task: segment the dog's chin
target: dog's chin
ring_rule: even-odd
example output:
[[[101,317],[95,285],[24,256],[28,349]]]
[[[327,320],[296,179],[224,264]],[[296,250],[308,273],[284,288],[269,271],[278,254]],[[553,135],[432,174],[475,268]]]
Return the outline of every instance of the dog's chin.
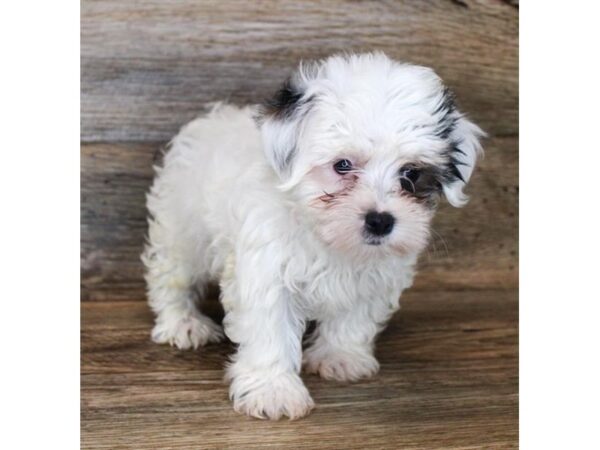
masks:
[[[378,236],[363,232],[362,237],[362,241],[360,246],[363,251],[369,254],[376,255],[387,255],[406,256],[420,253],[428,246],[428,233],[416,233],[410,238],[406,238],[402,239],[397,236]]]
[[[400,257],[409,255],[419,253],[423,250],[422,245],[417,245],[417,241],[412,241],[406,242],[395,240],[388,236],[380,237],[364,233],[359,233],[352,239],[348,239],[348,235],[345,240],[335,239],[321,239],[325,246],[335,253],[336,253],[361,260],[368,259],[393,256]]]
[[[411,243],[393,241],[388,238],[372,237],[365,237],[361,246],[361,251],[367,254],[374,255],[394,255],[399,257],[421,252],[422,248]]]

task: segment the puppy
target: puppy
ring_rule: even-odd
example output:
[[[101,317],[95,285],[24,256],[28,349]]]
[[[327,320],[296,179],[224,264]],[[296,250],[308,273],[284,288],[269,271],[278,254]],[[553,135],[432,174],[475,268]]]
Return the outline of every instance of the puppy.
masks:
[[[196,302],[209,282],[218,281],[225,313],[224,332],[238,347],[226,371],[234,410],[259,418],[301,418],[315,406],[300,377],[301,367],[326,379],[352,381],[373,376],[380,367],[373,354],[375,338],[399,306],[400,293],[411,285],[418,255],[427,245],[431,220],[442,194],[453,206],[462,206],[468,199],[463,192],[480,153],[483,132],[456,108],[453,96],[431,69],[393,61],[381,53],[333,56],[299,68],[267,104],[260,106],[237,107],[219,103],[205,116],[188,123],[172,141],[146,201],[150,213],[148,242],[143,255],[150,306],[157,316],[151,339],[185,350],[223,339],[222,328],[200,312]],[[308,320],[318,324],[303,353],[302,338]]]

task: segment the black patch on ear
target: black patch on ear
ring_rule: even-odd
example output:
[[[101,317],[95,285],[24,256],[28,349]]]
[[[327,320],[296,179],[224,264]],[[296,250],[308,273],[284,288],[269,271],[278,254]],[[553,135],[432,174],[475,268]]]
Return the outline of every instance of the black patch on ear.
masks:
[[[445,87],[443,92],[441,100],[433,113],[440,118],[434,134],[441,139],[448,140],[455,129],[458,121],[461,116],[457,110],[454,93],[449,88]],[[458,181],[466,182],[459,169],[458,166],[463,165],[467,165],[461,160],[461,156],[467,156],[459,147],[461,143],[450,139],[447,155],[448,161],[444,170],[443,183],[448,184]]]
[[[446,177],[453,181],[459,180],[465,183],[465,181],[460,171],[457,166],[465,163],[462,163],[453,159],[452,158],[448,166],[448,169]]]
[[[458,118],[456,112],[455,95],[449,88],[445,87],[442,96],[441,100],[434,112],[434,116],[441,116],[435,131],[435,135],[442,139],[447,139],[453,131],[456,125]]]
[[[466,166],[467,164],[460,160],[460,155],[465,155],[465,152],[458,147],[459,143],[455,142],[452,142],[448,151],[447,150],[448,163],[446,164],[443,176],[443,180],[444,184],[450,184],[456,181],[461,181],[466,184],[466,182],[459,169],[458,166]]]
[[[291,123],[287,124],[297,126],[299,122],[308,111],[314,97],[307,98],[303,98],[304,92],[294,81],[293,77],[289,77],[283,84],[273,97],[263,103],[259,109],[259,112],[256,118],[258,125],[263,125],[267,119],[283,125],[286,121]],[[273,151],[273,163],[278,171],[282,173],[286,171],[290,166],[298,151],[295,142],[291,141],[288,148],[281,148]]]
[[[263,106],[263,114],[266,116],[270,116],[276,119],[283,119],[290,118],[301,104],[301,101],[303,93],[295,86],[290,78],[288,78],[272,98],[266,101]]]

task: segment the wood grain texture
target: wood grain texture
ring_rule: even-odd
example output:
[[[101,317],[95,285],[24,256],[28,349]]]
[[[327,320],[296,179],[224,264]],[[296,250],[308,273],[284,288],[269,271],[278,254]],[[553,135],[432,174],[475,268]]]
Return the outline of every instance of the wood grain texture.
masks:
[[[146,228],[145,194],[151,182],[153,161],[161,144],[88,144],[82,146],[81,209],[82,237],[82,299],[87,300],[131,300],[144,298],[144,284],[139,256],[142,250]],[[486,156],[475,173],[470,187],[471,201],[463,210],[444,205],[439,212],[434,223],[434,237],[428,251],[421,257],[420,270],[414,289],[422,290],[487,288],[500,286],[515,287],[517,283],[518,183],[517,163],[518,143],[516,138],[494,138],[486,141]]]
[[[317,404],[314,414],[300,421],[264,422],[234,414],[227,397],[227,386],[222,382],[223,366],[233,349],[226,343],[186,352],[151,343],[148,336],[153,318],[143,302],[89,302],[82,305],[82,394],[81,399],[82,449],[215,448],[294,448],[347,449],[382,448],[463,449],[469,448],[502,449],[517,448],[518,432],[517,392],[518,388],[517,347],[518,313],[516,291],[497,290],[472,292],[409,292],[404,296],[402,309],[379,339],[376,353],[381,365],[381,372],[373,379],[351,384],[324,381],[315,376],[302,375]]]
[[[206,103],[226,98],[235,103],[259,102],[270,95],[301,59],[316,59],[341,51],[360,51],[383,50],[391,57],[433,67],[456,92],[461,106],[490,133],[497,135],[516,135],[518,128],[518,10],[511,3],[492,0],[437,1],[271,0],[256,2],[242,2],[231,0],[84,0],[81,6],[81,131],[83,141],[166,141],[185,123],[198,114]]]

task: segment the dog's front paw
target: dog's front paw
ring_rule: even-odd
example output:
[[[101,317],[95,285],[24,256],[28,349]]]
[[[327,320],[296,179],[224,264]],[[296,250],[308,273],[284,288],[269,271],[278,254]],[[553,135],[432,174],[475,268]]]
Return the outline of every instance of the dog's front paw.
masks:
[[[335,349],[327,346],[315,346],[308,348],[305,352],[303,361],[305,369],[308,373],[315,373],[328,380],[347,381],[353,381],[374,376],[379,371],[379,363],[370,352],[362,349],[355,351]]]
[[[222,340],[224,336],[221,327],[215,323],[209,318],[199,313],[195,314],[189,314],[183,317],[176,317],[158,320],[154,328],[151,335],[153,341],[160,344],[168,344],[173,345],[180,349],[188,349],[192,348],[196,349],[210,342],[218,342]]]
[[[314,402],[299,376],[294,373],[284,373],[273,376],[266,376],[262,373],[251,373],[235,376],[232,380],[230,391],[230,397],[235,411],[257,418],[264,419],[279,420],[282,416],[286,416],[291,420],[300,418],[308,414],[314,407]]]

